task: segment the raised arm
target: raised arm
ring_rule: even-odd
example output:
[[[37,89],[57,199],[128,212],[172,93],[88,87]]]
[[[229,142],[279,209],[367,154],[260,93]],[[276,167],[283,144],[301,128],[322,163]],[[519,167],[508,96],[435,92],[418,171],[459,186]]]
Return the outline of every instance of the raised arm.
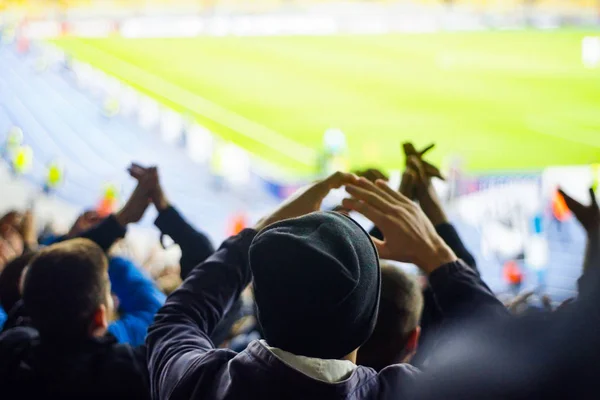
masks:
[[[215,250],[210,240],[207,236],[193,228],[173,206],[169,205],[165,208],[158,208],[159,214],[155,222],[162,234],[170,236],[176,244],[180,246],[181,250],[181,278],[185,279],[192,269],[213,254]]]
[[[95,211],[88,211],[79,216],[71,228],[68,234],[56,238],[51,242],[58,242],[76,237],[87,238],[98,244],[106,253],[115,242],[125,236],[126,230],[128,224],[138,222],[143,216],[150,202],[150,190],[152,182],[149,176],[142,181],[138,180],[138,184],[128,199],[126,203],[116,214],[112,214],[106,218],[101,219]]]
[[[567,205],[585,231],[587,238],[582,277],[578,280],[580,296],[586,292],[597,290],[595,283],[591,285],[588,276],[594,275],[595,271],[600,269],[600,209],[597,202],[594,191],[591,187],[589,190],[590,200],[590,205],[585,206],[577,201],[560,189],[560,193],[564,198]]]
[[[210,240],[206,235],[192,227],[174,207],[169,202],[160,183],[160,181],[157,168],[146,168],[134,163],[129,170],[131,175],[137,179],[148,174],[152,177],[153,185],[151,192],[151,198],[159,214],[154,224],[159,228],[161,234],[170,236],[176,244],[180,246],[182,255],[180,260],[181,268],[181,277],[183,281],[194,267],[207,259],[215,250]]]
[[[418,206],[406,197],[388,187],[384,181],[379,181],[375,184],[361,178],[356,185],[347,186],[347,191],[354,197],[343,202],[346,207],[361,213],[374,222],[381,229],[385,240],[373,239],[382,258],[415,264],[427,275],[438,305],[444,315],[471,315],[489,313],[507,316],[507,311],[475,272],[463,264],[452,250],[437,233],[433,225]]]
[[[199,369],[209,370],[207,354],[215,347],[209,338],[215,327],[252,279],[248,262],[248,252],[250,244],[258,231],[271,224],[284,219],[296,217],[318,210],[324,197],[334,188],[341,187],[344,183],[356,179],[352,174],[335,174],[329,178],[313,185],[293,196],[272,214],[261,221],[254,230],[248,229],[224,242],[218,251],[191,272],[180,288],[171,294],[164,305],[158,312],[154,324],[150,327],[146,342],[147,346],[152,398],[163,399],[168,398],[177,388],[182,396],[190,396],[187,390],[190,384],[186,379],[194,380],[194,371],[200,373]],[[223,363],[227,361],[226,350],[218,350],[224,354],[220,359]]]
[[[248,263],[248,249],[257,231],[253,230],[245,230],[238,235],[229,239],[222,244],[219,250],[192,271],[181,287],[170,295],[165,304],[158,312],[146,338],[152,398],[166,398],[168,393],[172,392],[185,374],[188,366],[200,360],[207,352],[215,347],[209,337],[216,326],[251,280],[250,269]]]

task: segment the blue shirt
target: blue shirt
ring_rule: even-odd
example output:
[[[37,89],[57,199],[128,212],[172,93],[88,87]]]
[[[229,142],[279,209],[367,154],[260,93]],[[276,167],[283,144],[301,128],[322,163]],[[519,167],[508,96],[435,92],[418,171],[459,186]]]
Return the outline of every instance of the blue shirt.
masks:
[[[143,344],[149,326],[152,322],[155,314],[165,301],[166,297],[155,285],[151,279],[128,259],[120,257],[112,257],[109,262],[109,275],[112,292],[119,298],[119,307],[120,319],[113,322],[109,325],[108,331],[121,343],[127,343],[133,346],[137,346]]]

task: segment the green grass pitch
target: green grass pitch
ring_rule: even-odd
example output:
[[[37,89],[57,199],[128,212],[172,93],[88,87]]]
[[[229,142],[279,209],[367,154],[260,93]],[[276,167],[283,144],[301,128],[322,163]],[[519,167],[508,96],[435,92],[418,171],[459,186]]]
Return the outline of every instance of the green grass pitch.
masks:
[[[581,39],[587,35],[600,36],[600,32],[562,30],[414,34],[392,34],[380,36],[206,37],[179,39],[62,39],[54,42],[69,53],[123,80],[177,110],[189,112],[215,133],[240,145],[260,157],[296,173],[308,173],[314,168],[313,151],[320,148],[324,131],[331,127],[341,128],[347,135],[352,167],[378,166],[395,169],[401,166],[400,141],[412,140],[419,146],[434,142],[438,144],[430,159],[439,163],[447,156],[460,155],[468,169],[477,171],[538,169],[550,165],[600,163],[600,68],[586,69],[581,62]]]

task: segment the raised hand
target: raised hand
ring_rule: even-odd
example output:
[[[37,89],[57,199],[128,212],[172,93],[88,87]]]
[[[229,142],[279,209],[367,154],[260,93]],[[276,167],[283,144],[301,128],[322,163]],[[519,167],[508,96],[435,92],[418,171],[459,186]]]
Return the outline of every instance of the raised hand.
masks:
[[[370,168],[365,170],[355,172],[355,174],[359,177],[363,177],[367,179],[372,182],[374,182],[380,179],[383,180],[388,181],[389,179],[390,178],[378,169],[374,168]]]
[[[341,187],[345,185],[357,182],[358,178],[356,175],[342,172],[337,172],[323,180],[317,182],[305,188],[298,191],[288,199],[274,212],[262,220],[256,225],[255,230],[261,230],[276,222],[291,218],[299,217],[319,210],[324,198],[328,195],[331,190]]]
[[[405,196],[392,190],[384,181],[378,181],[374,184],[362,178],[355,183],[346,185],[346,191],[353,197],[343,200],[344,207],[359,212],[372,221],[381,231],[385,237],[383,241],[373,238],[381,258],[416,264],[428,275],[441,266],[450,262],[456,261],[457,257],[438,235],[433,226],[418,205],[413,202]]]
[[[408,142],[403,144],[403,147],[407,162],[407,168],[411,162],[413,163],[417,161],[422,165],[422,171],[419,171],[422,178],[426,177],[436,177],[443,180],[445,179],[437,167],[423,160],[423,156],[429,151],[435,147],[435,144],[431,144],[421,151],[417,151],[412,143]]]
[[[575,216],[579,222],[584,228],[588,234],[597,233],[600,228],[600,211],[593,188],[589,188],[589,192],[591,201],[589,205],[585,206],[572,198],[561,189],[559,189],[559,193],[564,197],[566,205]]]
[[[68,237],[74,237],[90,229],[95,226],[102,221],[102,217],[96,211],[90,210],[92,211],[87,211],[80,215],[74,223],[68,233]]]
[[[152,189],[150,191],[150,197],[157,210],[160,211],[167,209],[170,205],[161,185],[157,168],[153,167],[147,168],[133,162],[129,169],[130,175],[139,181],[145,176],[151,176]]]
[[[152,191],[155,186],[155,175],[151,174],[150,171],[145,171],[139,175],[134,177],[138,180],[138,184],[132,193],[125,205],[116,215],[117,220],[123,227],[130,223],[136,223],[142,218],[151,200],[150,196]]]

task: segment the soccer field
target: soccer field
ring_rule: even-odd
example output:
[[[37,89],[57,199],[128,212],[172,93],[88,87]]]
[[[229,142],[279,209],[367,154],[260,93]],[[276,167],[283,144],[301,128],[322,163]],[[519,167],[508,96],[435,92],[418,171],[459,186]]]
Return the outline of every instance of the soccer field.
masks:
[[[439,163],[446,156],[460,155],[468,169],[475,171],[536,169],[549,165],[577,164],[600,162],[600,69],[586,69],[581,62],[581,43],[583,37],[600,33],[567,30],[547,32],[531,31],[418,34],[393,34],[380,36],[230,37],[204,37],[184,39],[62,39],[54,42],[77,58],[123,80],[177,110],[189,112],[215,133],[286,169],[305,174],[314,168],[314,150],[320,149],[324,130],[333,127],[341,129],[347,134],[352,167],[377,166],[396,168],[402,165],[399,142],[412,140],[419,145],[437,142],[430,159]]]

